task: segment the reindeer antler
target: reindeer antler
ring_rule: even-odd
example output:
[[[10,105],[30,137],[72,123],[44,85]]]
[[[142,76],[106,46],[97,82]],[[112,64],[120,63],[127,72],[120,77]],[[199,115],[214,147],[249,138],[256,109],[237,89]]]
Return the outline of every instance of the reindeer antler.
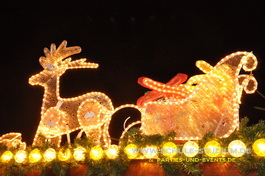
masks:
[[[99,65],[96,63],[94,63],[86,62],[86,59],[84,58],[82,59],[81,59],[74,61],[70,62],[70,59],[69,62],[66,64],[68,65],[68,69],[84,68],[97,68]]]
[[[67,42],[65,39],[59,46],[56,50],[56,46],[53,42],[52,45],[51,43],[50,50],[48,48],[44,48],[44,51],[45,57],[43,56],[41,56],[39,60],[41,65],[44,67],[42,68],[48,68],[49,70],[49,65],[55,65],[55,63],[59,63],[61,61],[65,58],[72,55],[77,54],[81,52],[81,48],[79,46],[67,47],[66,48]]]

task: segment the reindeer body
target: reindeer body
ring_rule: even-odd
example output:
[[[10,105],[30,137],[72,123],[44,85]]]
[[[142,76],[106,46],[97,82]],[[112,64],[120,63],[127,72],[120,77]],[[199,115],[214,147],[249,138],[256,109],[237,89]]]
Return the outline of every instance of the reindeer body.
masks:
[[[74,47],[66,48],[66,41],[63,41],[56,51],[55,45],[52,43],[50,51],[48,49],[44,49],[46,57],[41,57],[40,62],[44,69],[43,71],[38,74],[33,76],[29,79],[29,83],[33,85],[40,85],[44,87],[44,94],[41,112],[41,119],[32,145],[41,145],[40,134],[47,138],[48,138],[50,142],[58,146],[60,145],[62,135],[67,134],[79,129],[83,130],[88,135],[93,135],[95,138],[95,142],[99,142],[102,137],[102,131],[100,130],[107,122],[109,118],[107,118],[110,112],[114,109],[110,99],[104,94],[100,92],[90,92],[77,97],[69,98],[64,98],[60,97],[60,77],[67,69],[90,68],[97,68],[98,64],[85,62],[85,59],[76,60],[71,62],[71,59],[62,60],[67,56],[78,53],[82,50],[78,47]]]

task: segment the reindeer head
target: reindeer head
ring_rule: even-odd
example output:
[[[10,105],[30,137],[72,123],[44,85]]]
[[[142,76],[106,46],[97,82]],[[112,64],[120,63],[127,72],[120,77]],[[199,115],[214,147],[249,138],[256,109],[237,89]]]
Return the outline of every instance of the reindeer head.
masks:
[[[67,43],[67,41],[63,41],[57,49],[56,50],[56,46],[53,42],[50,47],[50,51],[48,48],[44,48],[44,52],[45,56],[46,57],[42,56],[38,59],[40,63],[44,69],[44,70],[37,74],[30,77],[29,82],[32,85],[39,85],[43,86],[49,82],[49,81],[61,76],[67,69],[89,68],[97,68],[98,64],[94,63],[90,63],[86,62],[86,59],[80,59],[75,61],[71,61],[71,58],[66,58],[69,56],[80,53],[82,49],[78,46],[68,47],[66,47]]]

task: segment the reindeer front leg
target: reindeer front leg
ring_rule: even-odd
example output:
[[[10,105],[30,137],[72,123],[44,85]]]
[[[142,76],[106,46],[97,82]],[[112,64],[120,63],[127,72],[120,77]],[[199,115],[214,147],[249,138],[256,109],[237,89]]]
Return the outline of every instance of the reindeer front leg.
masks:
[[[59,137],[55,137],[48,140],[50,144],[51,144],[57,147],[60,147],[61,141],[61,136],[57,136]]]
[[[48,139],[46,138],[45,134],[42,134],[41,130],[42,126],[41,123],[42,125],[42,120],[41,120],[38,127],[36,134],[35,133],[34,139],[32,145],[33,146],[41,146],[46,142],[47,142]]]
[[[34,140],[33,145],[42,145],[43,143],[44,142],[48,142],[53,144],[57,146],[60,146],[61,138],[62,135],[65,134],[66,131],[68,131],[67,118],[68,117],[66,113],[65,112],[60,110],[60,108],[63,103],[62,101],[58,101],[56,106],[54,107],[49,108],[43,115],[37,131],[37,133]],[[40,139],[42,135],[44,139]]]
[[[60,146],[61,140],[61,136],[57,136],[52,138],[47,138],[45,135],[41,134],[38,130],[37,133],[34,138],[33,144],[31,145],[36,146],[41,146],[46,142],[50,143],[50,144],[55,146],[58,147]]]

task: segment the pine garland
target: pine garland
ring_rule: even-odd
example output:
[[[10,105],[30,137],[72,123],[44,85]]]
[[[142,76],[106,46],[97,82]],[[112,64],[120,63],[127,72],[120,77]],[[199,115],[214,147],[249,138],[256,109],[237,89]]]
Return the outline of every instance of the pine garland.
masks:
[[[109,159],[105,156],[101,159],[97,161],[91,160],[87,151],[85,161],[79,162],[73,159],[73,158],[65,162],[60,161],[57,159],[51,162],[40,162],[33,164],[32,163],[22,164],[17,163],[13,160],[7,163],[0,162],[0,167],[4,175],[23,175],[27,172],[36,170],[41,172],[41,176],[51,172],[55,175],[63,176],[67,173],[69,169],[74,169],[80,166],[81,164],[89,167],[87,175],[112,175],[118,176],[123,174],[131,163],[124,151],[124,148],[129,144],[134,144],[141,148],[152,145],[159,147],[161,147],[165,142],[174,141],[175,133],[171,132],[165,135],[145,135],[140,132],[139,128],[132,128],[120,141],[120,149],[118,157],[113,160]],[[227,138],[219,138],[210,133],[205,134],[202,140],[197,141],[200,147],[203,147],[209,140],[215,140],[219,142],[222,147],[226,148],[231,141],[239,139],[244,142],[247,148],[252,148],[253,143],[258,139],[265,138],[265,124],[263,120],[253,126],[247,126],[248,120],[247,118],[243,118],[240,123],[239,130],[235,131]],[[253,151],[251,154],[245,154],[241,157],[235,158],[235,164],[241,173],[246,174],[252,171],[257,171],[258,175],[261,176],[265,175],[265,158],[257,156]],[[203,173],[199,165],[203,163],[189,162],[157,162],[164,170],[167,175],[177,175],[181,173],[184,173],[188,175],[199,175]],[[54,148],[58,151],[62,148],[69,148],[72,152],[75,147],[81,146],[89,149],[95,145],[90,138],[85,138],[81,139],[76,139],[72,146],[65,145],[57,149],[48,143],[44,143],[44,145],[38,148],[40,151],[44,151],[50,147]],[[0,146],[0,152],[1,154],[8,149],[4,146]],[[197,155],[196,158],[209,157],[203,153]],[[178,154],[177,157],[182,158],[186,158],[185,154]],[[34,148],[30,147],[27,147],[28,154]],[[11,152],[15,154],[18,149],[12,149]],[[157,157],[164,158],[160,152]],[[230,155],[226,156],[230,158]]]

